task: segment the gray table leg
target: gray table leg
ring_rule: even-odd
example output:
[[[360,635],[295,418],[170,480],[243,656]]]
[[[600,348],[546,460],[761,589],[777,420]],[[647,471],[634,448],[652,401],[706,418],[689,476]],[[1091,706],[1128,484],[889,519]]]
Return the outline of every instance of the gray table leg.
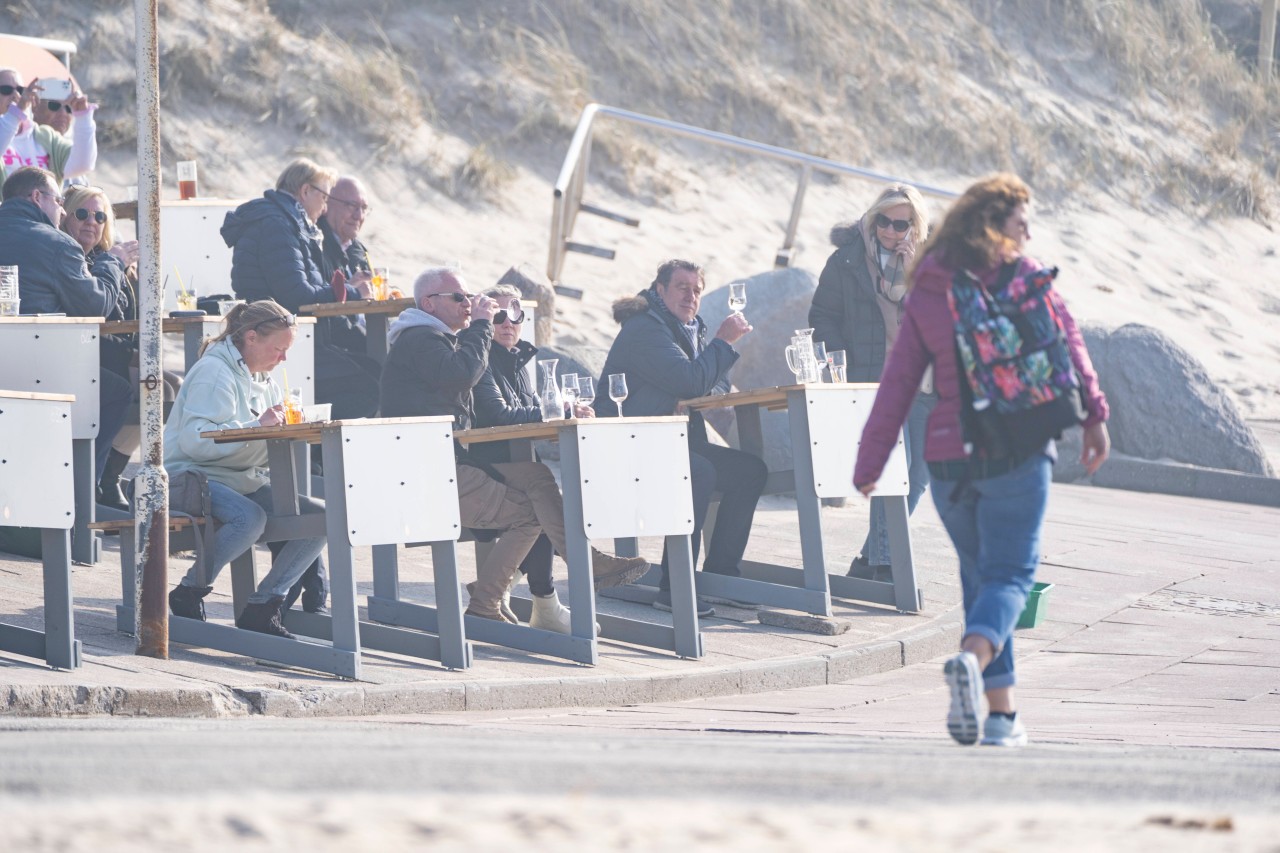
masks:
[[[366,323],[366,347],[367,355],[372,358],[380,365],[385,361],[388,352],[387,333],[389,315],[384,313],[370,313],[365,315]]]
[[[42,528],[44,606],[45,660],[52,667],[70,670],[81,665],[81,646],[74,636],[74,621],[71,586],[71,570],[69,554],[69,535],[67,530]]]
[[[739,449],[764,459],[764,445],[762,427],[762,413],[759,404],[735,406],[735,416],[738,433],[738,439]]]
[[[339,673],[355,679],[360,679],[360,642],[356,593],[353,565],[353,550],[350,544],[346,507],[346,496],[343,489],[337,487],[326,503],[326,528],[328,545],[332,614],[332,641],[334,650],[353,652],[352,671]],[[336,430],[325,431],[323,439],[323,461],[326,478],[337,484],[345,483],[341,433]]]
[[[301,441],[292,442],[291,446],[297,493],[302,496],[310,496],[312,492],[312,483],[310,457],[310,447],[308,443]]]
[[[100,539],[97,531],[88,530],[87,525],[95,520],[96,498],[96,477],[93,439],[73,439],[73,452],[74,501],[75,509],[71,557],[77,564],[92,565],[100,559]]]
[[[801,542],[804,585],[807,590],[822,592],[826,597],[826,612],[820,615],[831,616],[821,521],[820,501],[816,493],[811,442],[805,392],[789,392],[788,413],[794,465],[794,478]]]
[[[189,371],[199,358],[204,335],[204,322],[187,323],[183,328],[184,338],[184,370]]]
[[[374,597],[399,600],[398,549],[397,544],[372,545]]]
[[[121,605],[117,607],[117,631],[136,637],[139,631],[138,616],[140,609],[139,591],[140,587],[139,566],[136,557],[135,542],[136,528],[120,532],[121,580],[122,588]]]
[[[461,594],[456,561],[456,543],[451,541],[432,543],[432,557],[438,627],[437,634],[439,638],[441,664],[452,669],[468,669],[472,663],[471,648],[466,642]]]
[[[638,538],[633,537],[615,538],[615,554],[622,557],[634,557],[639,556]]]
[[[299,514],[299,489],[292,441],[286,440],[270,440],[267,442],[269,465],[272,475],[271,487],[272,492],[273,514],[282,516]]]
[[[665,540],[667,550],[675,646],[675,652],[682,658],[697,659],[704,655],[696,608],[691,544],[689,535],[669,535]]]
[[[581,488],[581,473],[576,430],[564,427],[560,431],[561,466],[567,553],[563,555],[568,565],[569,603],[571,614],[571,635],[590,640],[589,660],[583,661],[592,665],[597,664],[598,648],[595,631],[596,619],[593,578],[591,564],[590,544],[585,532]]]
[[[904,612],[919,612],[923,609],[915,575],[906,496],[884,497],[886,513],[886,526],[889,536],[895,607]]]

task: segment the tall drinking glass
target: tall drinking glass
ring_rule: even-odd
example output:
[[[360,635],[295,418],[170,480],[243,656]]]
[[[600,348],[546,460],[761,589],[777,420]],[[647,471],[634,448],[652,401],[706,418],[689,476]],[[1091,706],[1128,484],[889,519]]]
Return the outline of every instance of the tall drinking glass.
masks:
[[[827,354],[824,343],[820,341],[814,341],[812,346],[817,368],[817,374],[819,382],[823,381],[823,371],[827,368],[828,364]]]
[[[565,412],[565,417],[572,419],[575,415],[575,408],[578,401],[579,389],[579,378],[577,374],[565,374],[561,379],[561,384],[562,396],[564,400]]]
[[[846,354],[845,350],[835,350],[828,353],[828,360],[830,365],[832,381],[835,383],[844,383],[847,381],[846,374]]]
[[[729,287],[728,307],[730,311],[734,313],[738,313],[742,312],[746,304],[746,282],[730,282]]]
[[[580,376],[578,379],[578,399],[580,404],[590,407],[593,403],[595,398],[595,391],[593,379],[589,376]]]

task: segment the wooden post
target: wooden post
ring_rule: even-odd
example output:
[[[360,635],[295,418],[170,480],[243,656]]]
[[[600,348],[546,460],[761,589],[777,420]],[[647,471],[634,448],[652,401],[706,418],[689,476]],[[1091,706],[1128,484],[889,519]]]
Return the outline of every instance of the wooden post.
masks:
[[[1273,59],[1276,28],[1277,0],[1262,0],[1261,7],[1261,28],[1258,55],[1259,72],[1263,82],[1268,84],[1271,80],[1273,73]]]

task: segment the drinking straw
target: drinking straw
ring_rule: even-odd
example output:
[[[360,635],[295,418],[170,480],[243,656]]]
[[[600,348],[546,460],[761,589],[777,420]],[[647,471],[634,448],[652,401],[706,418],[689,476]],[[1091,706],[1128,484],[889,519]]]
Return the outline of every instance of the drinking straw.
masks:
[[[177,266],[176,264],[174,268],[174,273],[178,280],[181,291],[182,294],[187,295],[188,291],[183,281]]]

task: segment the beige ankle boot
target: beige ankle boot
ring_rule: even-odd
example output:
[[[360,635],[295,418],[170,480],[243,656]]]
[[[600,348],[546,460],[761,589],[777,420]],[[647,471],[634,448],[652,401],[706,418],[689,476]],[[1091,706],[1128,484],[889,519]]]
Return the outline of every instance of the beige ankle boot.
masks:
[[[631,583],[645,575],[649,569],[647,558],[639,557],[626,558],[606,553],[592,548],[592,562],[594,586],[597,591],[603,589]]]
[[[511,608],[511,601],[512,591],[522,576],[518,571],[512,578],[510,583],[499,601],[499,609],[504,621],[514,624],[519,624],[519,620],[517,616]],[[476,582],[466,584],[466,588],[468,595],[474,597],[475,593]]]
[[[499,621],[519,624],[517,619],[506,617],[502,607],[503,596],[508,595],[514,577],[520,575],[517,566],[491,568],[487,566],[482,566],[478,580],[466,587],[471,597],[467,610],[468,614]]]
[[[570,611],[559,602],[557,591],[553,590],[551,594],[545,597],[537,595],[532,595],[532,613],[529,623],[530,627],[566,634],[571,633]]]

